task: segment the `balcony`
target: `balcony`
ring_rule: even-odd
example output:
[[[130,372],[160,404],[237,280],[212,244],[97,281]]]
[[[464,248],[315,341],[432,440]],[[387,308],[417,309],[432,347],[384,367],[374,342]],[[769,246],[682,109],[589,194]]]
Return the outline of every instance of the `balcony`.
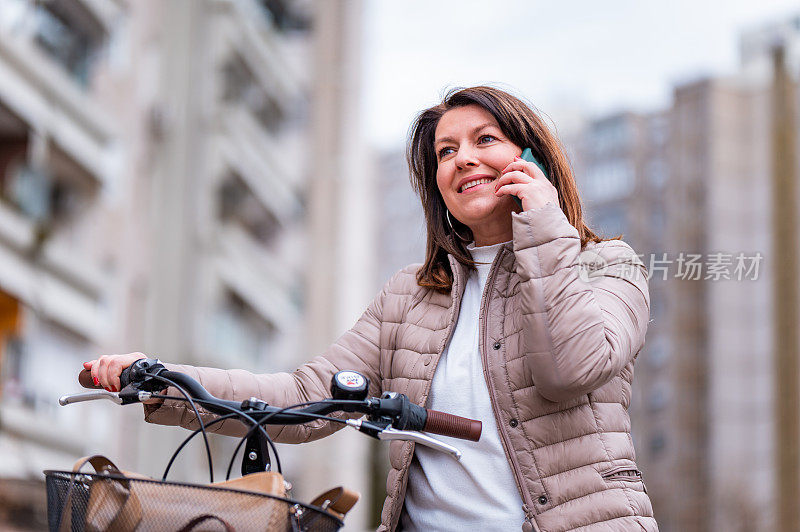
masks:
[[[56,241],[44,246],[37,258],[31,258],[31,250],[36,249],[37,227],[34,221],[22,215],[5,202],[0,201],[0,275],[4,288],[25,303],[70,330],[89,340],[100,341],[108,327],[107,311],[103,305],[110,277],[64,241]]]
[[[49,139],[83,167],[99,182],[105,182],[115,170],[115,157],[112,146],[113,126],[104,111],[98,107],[74,76],[88,68],[88,58],[72,52],[62,56],[52,55],[53,50],[59,50],[58,42],[70,40],[67,29],[63,27],[42,34],[40,19],[29,3],[22,0],[10,0],[10,8],[0,18],[0,80],[0,105],[30,130]],[[72,5],[76,2],[52,2],[53,5]],[[15,17],[15,8],[23,14]],[[108,2],[96,2],[104,6]]]
[[[42,469],[68,467],[77,457],[86,455],[92,445],[109,448],[119,416],[112,404],[93,404],[91,419],[80,407],[60,408],[57,401],[59,396],[76,390],[75,375],[80,364],[93,349],[89,342],[55,324],[44,314],[25,306],[20,321],[24,324],[15,335],[16,340],[3,346],[4,365],[2,379],[2,398],[0,402],[0,417],[3,421],[0,433],[0,452],[5,457],[0,466],[0,477],[25,478],[41,478]]]
[[[270,253],[261,246],[241,226],[234,224],[222,224],[217,231],[216,238],[222,257],[219,262],[221,269],[227,272],[222,278],[229,278],[236,271],[251,280],[245,283],[235,282],[227,283],[233,287],[246,286],[236,291],[264,316],[278,325],[298,312],[289,299],[287,292],[296,272],[290,271]],[[278,308],[271,308],[274,302]],[[259,299],[259,293],[265,297]],[[261,302],[253,301],[258,298]]]
[[[216,239],[220,252],[216,262],[221,278],[263,316],[279,326],[298,315],[298,311],[289,298],[288,291],[296,272],[287,269],[285,265],[261,246],[241,227],[235,224],[222,224],[217,230]]]
[[[44,469],[66,469],[79,457],[87,453],[86,427],[81,423],[54,422],[52,416],[39,414],[24,406],[4,403],[0,405],[0,416],[3,420],[3,429],[0,433],[0,450],[5,458],[0,464],[0,478],[40,478]]]
[[[124,15],[124,0],[78,0],[75,2],[79,4],[92,16],[93,16],[102,27],[106,34],[111,32],[117,20]]]
[[[214,5],[229,24],[223,25],[222,40],[218,60],[223,60],[229,56],[229,51],[234,50],[242,56],[260,83],[283,101],[290,101],[294,96],[303,92],[303,88],[309,84],[308,75],[305,68],[286,60],[293,54],[287,54],[281,36],[265,13],[264,7],[254,0],[217,0]]]
[[[216,360],[223,361],[225,365],[239,368],[255,370],[264,366],[265,359],[269,357],[274,349],[277,330],[274,326],[234,291],[228,287],[224,287],[216,304],[212,319],[206,328],[207,335],[206,344],[213,349]],[[213,359],[208,362],[214,363]]]
[[[260,201],[272,211],[280,221],[300,210],[301,206],[294,189],[300,179],[300,172],[283,158],[278,141],[262,129],[250,113],[238,106],[224,106],[220,111],[218,123],[220,126],[213,144],[218,147],[222,172],[226,167],[231,168],[246,181]]]

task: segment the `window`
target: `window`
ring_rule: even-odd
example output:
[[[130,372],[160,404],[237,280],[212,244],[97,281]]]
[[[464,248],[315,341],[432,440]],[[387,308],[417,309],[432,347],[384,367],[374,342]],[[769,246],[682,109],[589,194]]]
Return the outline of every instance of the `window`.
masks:
[[[667,113],[659,114],[650,117],[648,123],[650,142],[657,147],[663,147],[668,142],[669,136],[669,121]]]
[[[646,167],[646,173],[648,181],[654,188],[660,189],[666,182],[668,178],[668,167],[665,160],[659,156],[648,161]]]
[[[286,115],[281,107],[260,83],[248,66],[239,55],[235,55],[229,59],[224,68],[224,100],[245,107],[256,119],[263,128],[273,134],[280,132],[287,119]]]
[[[58,151],[54,149],[50,167],[44,168],[35,168],[29,165],[22,156],[17,157],[6,166],[0,186],[0,197],[22,214],[38,223],[54,224],[63,230],[85,214],[87,206],[92,202],[98,191],[98,185],[85,175],[79,176],[79,170],[75,168],[74,162],[65,161]]]
[[[21,328],[21,307],[19,299],[0,289],[0,376],[3,380],[0,386],[0,392],[14,396],[21,395],[20,379],[21,371],[20,365],[21,347],[19,339],[19,335]]]
[[[670,390],[668,384],[664,382],[656,382],[649,391],[647,397],[647,405],[649,412],[654,413],[663,410],[668,404],[670,397]]]
[[[71,411],[57,408],[57,397],[63,392],[64,375],[73,375],[91,349],[89,343],[83,338],[55,322],[44,319],[29,311],[23,309],[24,324],[18,336],[14,337],[6,344],[8,360],[4,362],[4,369],[9,372],[4,376],[3,401],[7,401],[11,404],[20,404],[34,410],[64,419],[74,415]]]
[[[50,205],[52,186],[52,179],[49,174],[26,165],[19,165],[8,181],[7,186],[7,197],[23,214],[37,221],[46,221],[50,216]]]
[[[279,233],[280,223],[271,211],[262,204],[241,177],[232,173],[223,182],[219,189],[218,196],[218,215],[223,222],[230,222],[238,224],[246,230],[248,234],[265,246],[272,244]]]
[[[261,0],[260,5],[274,25],[278,30],[285,31],[304,31],[309,30],[311,25],[310,16],[302,11],[301,3],[296,1],[282,0]]]
[[[645,358],[651,367],[658,369],[663,368],[666,364],[669,358],[670,353],[669,348],[669,340],[664,336],[656,336],[655,339],[650,342],[646,349]]]
[[[586,173],[585,186],[585,193],[588,200],[593,201],[604,201],[626,196],[632,193],[634,185],[634,169],[632,164],[624,159],[613,159],[613,160],[601,162],[590,167]]]
[[[629,146],[633,139],[633,133],[631,125],[625,117],[617,117],[602,121],[594,125],[591,134],[591,142],[593,149],[595,155],[600,156],[621,150]]]
[[[271,346],[275,340],[276,328],[256,311],[242,298],[237,294],[231,291],[226,291],[213,317],[213,321],[210,328],[212,349],[216,356],[223,360],[240,363],[250,367],[255,368],[269,352]]]
[[[651,317],[659,326],[664,321],[667,316],[667,308],[665,294],[664,290],[657,290],[651,289]],[[660,274],[658,275],[654,275],[652,280],[661,280]]]
[[[603,235],[609,237],[613,237],[619,235],[625,235],[627,232],[627,226],[625,213],[620,209],[608,209],[594,215],[593,220],[594,224],[599,232]]]
[[[649,449],[653,455],[657,455],[662,454],[666,446],[666,435],[662,432],[657,432],[650,437],[649,445]]]
[[[88,87],[92,70],[99,55],[105,36],[101,26],[78,2],[67,0],[54,0],[46,2],[37,2],[34,40],[49,56],[62,66],[73,79],[82,87]]]
[[[662,238],[667,232],[666,213],[662,204],[653,202],[649,213],[650,222],[648,230],[654,239]]]

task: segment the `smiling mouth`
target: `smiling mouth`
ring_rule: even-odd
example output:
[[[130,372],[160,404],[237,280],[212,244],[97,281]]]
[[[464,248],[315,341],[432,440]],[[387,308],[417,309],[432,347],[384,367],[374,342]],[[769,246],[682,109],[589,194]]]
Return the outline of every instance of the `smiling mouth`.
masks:
[[[469,181],[461,186],[457,192],[462,193],[467,190],[476,186],[492,182],[494,180],[491,178],[481,178],[473,181]]]

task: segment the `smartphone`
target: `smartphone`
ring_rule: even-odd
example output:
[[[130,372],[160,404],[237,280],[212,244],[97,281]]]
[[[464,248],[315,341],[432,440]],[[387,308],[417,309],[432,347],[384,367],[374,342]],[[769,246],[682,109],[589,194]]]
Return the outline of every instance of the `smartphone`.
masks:
[[[536,164],[543,173],[548,180],[550,179],[544,167],[533,155],[531,148],[525,148],[522,153],[520,157],[524,160]],[[523,211],[522,201],[516,196],[511,196],[512,198]]]
[[[548,180],[550,180],[549,176],[546,171],[544,165],[537,160],[533,155],[531,148],[525,148],[522,153],[521,158],[526,161],[535,163],[543,173]]]

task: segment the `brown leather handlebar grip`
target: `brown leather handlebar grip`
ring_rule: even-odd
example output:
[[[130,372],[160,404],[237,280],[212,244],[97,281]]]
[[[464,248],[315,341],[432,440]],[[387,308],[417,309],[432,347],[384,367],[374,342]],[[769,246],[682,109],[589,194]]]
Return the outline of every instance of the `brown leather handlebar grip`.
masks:
[[[98,386],[95,386],[93,382],[90,370],[83,369],[78,376],[78,381],[81,386],[85,388],[94,389],[98,389],[102,387]]]
[[[427,410],[427,416],[424,431],[441,435],[474,441],[479,441],[482,429],[482,422],[434,410]]]

